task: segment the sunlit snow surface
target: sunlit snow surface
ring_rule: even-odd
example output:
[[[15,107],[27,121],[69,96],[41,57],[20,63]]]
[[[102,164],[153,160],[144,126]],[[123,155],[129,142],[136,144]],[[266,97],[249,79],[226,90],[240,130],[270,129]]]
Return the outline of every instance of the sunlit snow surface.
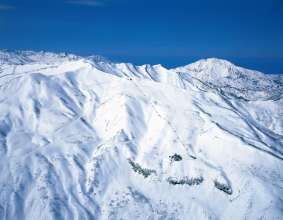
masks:
[[[40,52],[13,52],[1,51],[0,59],[0,219],[38,220],[43,219],[188,219],[283,219],[283,77],[274,75],[267,75],[237,67],[227,61],[215,59],[201,60],[190,65],[169,70],[159,65],[152,66],[148,65],[138,66],[122,63],[112,63],[98,56],[84,58],[72,55]]]

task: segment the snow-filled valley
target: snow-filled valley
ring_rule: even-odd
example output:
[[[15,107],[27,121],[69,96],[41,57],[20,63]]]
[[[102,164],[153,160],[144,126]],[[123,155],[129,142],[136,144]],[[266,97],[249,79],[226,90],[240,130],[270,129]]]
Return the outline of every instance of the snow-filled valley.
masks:
[[[227,61],[213,58],[201,60],[183,67],[168,69],[160,65],[149,65],[137,66],[127,63],[114,63],[99,56],[83,57],[73,55],[42,52],[18,52],[0,51],[0,219],[36,220],[41,219],[142,219],[187,219],[191,220],[214,219],[283,219],[283,75],[268,75],[239,67]]]

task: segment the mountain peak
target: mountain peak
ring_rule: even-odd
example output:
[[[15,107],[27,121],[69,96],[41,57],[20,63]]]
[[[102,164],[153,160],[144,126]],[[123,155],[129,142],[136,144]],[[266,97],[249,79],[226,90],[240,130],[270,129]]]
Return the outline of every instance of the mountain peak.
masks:
[[[195,62],[192,64],[200,63],[209,65],[210,64],[218,65],[227,66],[236,66],[233,63],[227,60],[219,58],[212,57],[210,58],[202,59]]]
[[[205,59],[202,59],[195,62],[182,67],[179,67],[175,69],[175,71],[182,72],[187,72],[193,75],[203,76],[203,77],[212,79],[225,78],[233,78],[258,77],[262,77],[264,74],[260,72],[240,67],[234,64],[229,61],[223,59],[213,58],[209,58]]]
[[[223,59],[213,58],[208,58],[206,59],[202,59],[190,64],[183,67],[180,67],[195,72],[200,72],[207,71],[215,73],[219,76],[226,76],[232,71],[230,70],[234,69],[238,67],[232,63],[228,61]]]

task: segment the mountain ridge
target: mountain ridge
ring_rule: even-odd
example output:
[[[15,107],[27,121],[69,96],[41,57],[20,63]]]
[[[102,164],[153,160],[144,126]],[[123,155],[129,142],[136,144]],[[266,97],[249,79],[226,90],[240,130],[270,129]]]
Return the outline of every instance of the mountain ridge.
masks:
[[[68,57],[70,59],[81,59],[92,60],[93,62],[116,63],[118,64],[123,62],[116,61],[114,62],[107,58],[106,57],[95,54],[86,56],[76,55],[72,53],[44,51],[44,50],[40,51],[24,50],[16,50],[0,49],[0,59],[2,62],[8,59],[9,58],[22,57],[22,59],[27,61],[28,62],[32,62],[32,59],[27,59],[30,57],[36,56],[37,55],[44,60],[44,58],[48,58],[48,56],[53,56],[59,58],[64,58]],[[169,70],[187,67],[188,68],[193,67],[197,65],[206,64],[210,63],[226,65],[227,68],[232,67],[240,67],[233,63],[229,61],[222,58],[210,57],[211,58],[200,59],[191,63],[183,65],[178,67],[173,68],[169,68],[163,67]],[[143,65],[152,66],[163,66],[162,64],[158,64],[150,65],[151,64],[135,65],[133,64],[135,66],[145,66]],[[243,68],[241,67],[243,69],[252,71],[261,74],[265,74],[259,71],[253,70],[252,70],[248,68]],[[279,74],[267,74],[270,75],[282,75],[278,73]],[[132,64],[126,62],[126,63],[123,64]],[[20,61],[19,64],[23,64]],[[36,60],[33,61],[36,62]]]

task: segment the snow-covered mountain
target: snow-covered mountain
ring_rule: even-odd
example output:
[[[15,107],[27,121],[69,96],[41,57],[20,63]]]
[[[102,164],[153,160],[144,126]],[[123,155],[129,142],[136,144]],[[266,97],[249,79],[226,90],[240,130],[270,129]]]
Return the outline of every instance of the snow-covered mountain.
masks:
[[[283,77],[279,75],[268,75],[238,67],[227,61],[216,59],[206,59],[183,67],[168,69],[160,65],[149,65],[137,66],[127,63],[114,63],[98,56],[84,57],[66,54],[58,54],[43,52],[16,52],[0,51],[0,219],[189,219],[283,219]]]

